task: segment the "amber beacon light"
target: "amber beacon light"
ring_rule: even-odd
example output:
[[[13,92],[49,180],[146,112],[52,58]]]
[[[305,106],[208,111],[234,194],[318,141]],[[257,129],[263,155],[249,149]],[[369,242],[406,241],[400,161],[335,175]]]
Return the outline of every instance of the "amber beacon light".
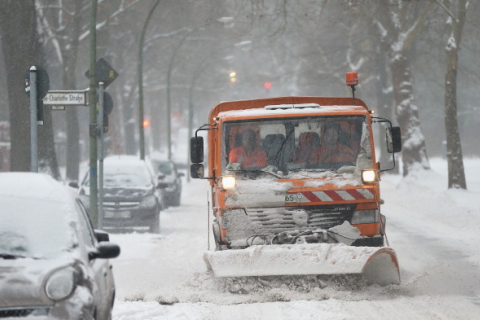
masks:
[[[359,84],[358,76],[357,72],[347,72],[346,75],[346,85],[349,86],[354,86]]]
[[[351,87],[352,91],[353,103],[355,106],[355,86],[359,84],[359,82],[357,72],[347,72],[346,75],[346,85]]]

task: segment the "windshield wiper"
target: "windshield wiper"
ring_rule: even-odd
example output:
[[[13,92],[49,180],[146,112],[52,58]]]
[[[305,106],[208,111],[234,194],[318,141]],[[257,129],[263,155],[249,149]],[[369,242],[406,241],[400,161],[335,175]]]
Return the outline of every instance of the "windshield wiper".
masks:
[[[238,172],[246,173],[248,176],[248,173],[267,173],[277,178],[283,178],[282,176],[275,173],[271,171],[268,171],[260,169],[253,169],[255,170],[247,169],[242,169],[240,170],[235,171]]]
[[[20,255],[11,254],[5,253],[0,253],[0,258],[7,259],[5,260],[10,259],[14,260],[12,259],[22,258],[26,258],[26,256]]]

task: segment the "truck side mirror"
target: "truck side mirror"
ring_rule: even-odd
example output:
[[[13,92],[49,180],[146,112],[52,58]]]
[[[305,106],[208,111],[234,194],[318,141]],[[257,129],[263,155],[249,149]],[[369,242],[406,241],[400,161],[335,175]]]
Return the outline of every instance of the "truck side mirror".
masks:
[[[190,153],[191,163],[196,164],[202,163],[204,160],[204,148],[203,137],[201,136],[191,137],[190,148]]]
[[[204,177],[204,168],[203,164],[201,164],[195,163],[190,166],[190,173],[192,178],[198,178],[200,179]]]
[[[387,128],[386,133],[387,150],[389,153],[393,153],[400,152],[402,148],[401,143],[401,132],[400,127],[391,127]]]

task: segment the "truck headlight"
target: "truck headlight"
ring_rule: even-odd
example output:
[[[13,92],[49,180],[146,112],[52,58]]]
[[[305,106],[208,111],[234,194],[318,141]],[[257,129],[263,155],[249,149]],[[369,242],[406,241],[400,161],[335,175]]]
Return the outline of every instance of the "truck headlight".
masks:
[[[221,184],[224,190],[225,189],[232,189],[235,187],[236,183],[236,178],[233,176],[222,176],[221,179]]]
[[[357,224],[362,224],[377,223],[379,220],[379,213],[378,209],[375,209],[371,210],[361,210],[355,211],[352,217],[351,222],[352,225]]]
[[[362,182],[365,184],[372,184],[377,181],[379,180],[377,172],[374,170],[363,170],[362,173]]]
[[[74,269],[69,267],[57,271],[51,275],[45,285],[45,292],[48,297],[53,300],[57,301],[62,300],[68,297],[75,289],[77,285],[77,278],[76,273]]]

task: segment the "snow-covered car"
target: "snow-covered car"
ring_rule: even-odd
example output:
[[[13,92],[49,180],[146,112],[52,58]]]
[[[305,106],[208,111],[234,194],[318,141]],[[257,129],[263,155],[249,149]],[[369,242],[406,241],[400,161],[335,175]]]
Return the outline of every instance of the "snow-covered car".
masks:
[[[117,257],[120,252],[119,246],[108,242],[109,238],[106,232],[93,229],[86,211],[73,190],[56,181],[48,175],[36,173],[0,173],[0,318],[67,319],[110,319],[115,295],[115,288],[111,265],[108,259]]]
[[[160,181],[167,183],[164,194],[165,198],[165,201],[168,206],[179,206],[181,202],[182,184],[181,178],[184,176],[184,172],[179,172],[176,165],[173,161],[166,160],[152,159],[151,162],[154,169]]]
[[[166,183],[158,182],[150,166],[144,161],[135,156],[123,155],[117,155],[104,158],[103,181],[103,207],[104,211],[103,226],[104,230],[135,230],[147,227],[151,233],[160,233],[160,213],[165,207],[163,200],[163,191],[162,189],[166,187]],[[85,206],[89,208],[90,186],[89,173],[88,171],[79,187],[78,194]],[[71,187],[79,184],[71,183]]]

